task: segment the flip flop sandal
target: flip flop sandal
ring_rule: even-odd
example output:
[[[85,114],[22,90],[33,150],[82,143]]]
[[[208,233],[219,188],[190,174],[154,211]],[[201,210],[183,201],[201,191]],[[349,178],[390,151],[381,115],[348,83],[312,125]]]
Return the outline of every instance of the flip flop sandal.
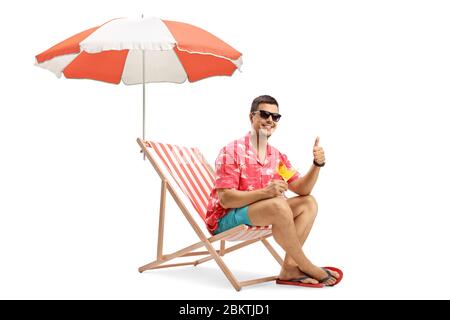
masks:
[[[314,279],[308,276],[303,276],[301,277],[289,280],[285,280],[277,279],[276,282],[277,284],[288,285],[299,286],[317,288],[323,288],[325,285],[322,283],[313,284],[311,283],[305,283],[301,281],[308,279],[309,278]]]
[[[299,286],[315,288],[322,288],[326,286],[334,286],[338,284],[342,279],[343,278],[343,274],[342,270],[339,269],[334,267],[323,267],[322,269],[328,274],[325,278],[321,279],[318,284],[306,283],[302,282],[302,281],[312,277],[308,276],[304,276],[297,278],[289,280],[285,280],[277,279],[276,282],[277,284],[288,285]],[[324,283],[332,277],[333,277],[330,271],[330,270],[333,271],[337,272],[340,276],[341,277],[337,278],[335,284],[331,285],[325,285]]]

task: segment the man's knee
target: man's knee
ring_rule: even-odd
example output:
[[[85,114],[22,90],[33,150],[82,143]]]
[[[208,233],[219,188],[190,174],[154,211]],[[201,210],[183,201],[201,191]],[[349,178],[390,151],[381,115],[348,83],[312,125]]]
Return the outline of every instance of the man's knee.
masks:
[[[312,214],[317,215],[318,209],[318,205],[316,199],[311,195],[309,195],[305,197],[306,205],[308,209],[308,211]]]
[[[293,220],[293,216],[292,211],[289,205],[285,199],[280,197],[275,197],[271,199],[269,199],[267,204],[268,208],[272,215],[278,219],[283,220]]]

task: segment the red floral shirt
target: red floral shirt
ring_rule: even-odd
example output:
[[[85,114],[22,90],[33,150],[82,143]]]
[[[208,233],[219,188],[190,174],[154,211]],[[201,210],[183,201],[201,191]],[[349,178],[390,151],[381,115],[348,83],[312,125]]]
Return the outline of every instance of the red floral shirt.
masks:
[[[226,146],[222,148],[215,162],[216,170],[216,175],[215,186],[211,193],[205,220],[209,231],[212,233],[218,226],[218,220],[225,215],[231,209],[226,209],[221,206],[218,198],[217,189],[225,188],[243,191],[250,191],[264,188],[273,180],[283,180],[276,170],[280,162],[289,170],[294,170],[295,174],[286,182],[291,183],[301,176],[291,165],[286,155],[282,154],[275,148],[267,144],[266,158],[263,164],[250,144],[250,132],[241,138],[230,143]]]

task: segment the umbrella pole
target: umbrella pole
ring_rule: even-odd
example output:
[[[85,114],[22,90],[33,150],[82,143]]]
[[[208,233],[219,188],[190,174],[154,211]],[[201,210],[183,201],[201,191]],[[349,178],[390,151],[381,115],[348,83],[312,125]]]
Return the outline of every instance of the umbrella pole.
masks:
[[[145,103],[146,98],[145,89],[145,50],[142,50],[142,58],[143,74],[142,78],[143,98],[143,110],[142,114],[143,120],[142,137],[145,142],[145,122],[146,116],[145,111],[146,107]],[[145,161],[145,154],[144,152],[143,158]]]

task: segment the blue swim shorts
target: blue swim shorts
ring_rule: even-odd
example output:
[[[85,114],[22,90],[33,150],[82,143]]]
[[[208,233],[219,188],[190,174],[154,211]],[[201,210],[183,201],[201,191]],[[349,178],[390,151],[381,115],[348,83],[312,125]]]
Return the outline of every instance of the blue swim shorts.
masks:
[[[216,234],[223,232],[230,229],[242,224],[247,224],[245,225],[253,226],[249,219],[248,214],[248,206],[234,209],[230,209],[226,215],[219,219],[218,224],[218,228],[213,233]]]

